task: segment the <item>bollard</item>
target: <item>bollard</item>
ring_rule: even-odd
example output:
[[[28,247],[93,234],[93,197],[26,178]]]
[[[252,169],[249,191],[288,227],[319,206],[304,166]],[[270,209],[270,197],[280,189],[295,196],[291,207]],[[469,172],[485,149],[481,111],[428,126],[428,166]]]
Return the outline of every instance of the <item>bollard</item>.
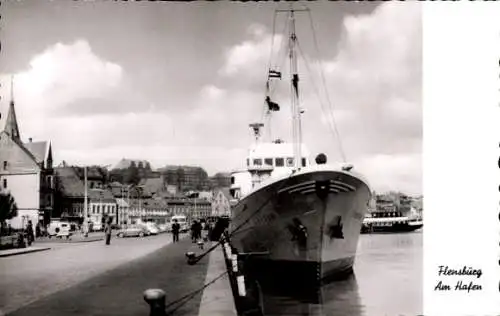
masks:
[[[239,275],[238,277],[237,275],[237,281],[238,291],[239,295],[243,297],[246,296],[245,280],[243,275]]]
[[[199,248],[203,250],[204,248],[204,242],[200,240],[199,242],[198,240],[198,246],[201,247]]]
[[[229,244],[227,243],[225,243],[224,246],[226,254],[226,258],[229,259],[231,258],[232,254],[231,248]]]
[[[238,266],[237,255],[233,254],[232,257],[232,264],[233,272],[238,272]]]
[[[196,262],[196,256],[194,252],[187,252],[186,255],[187,259],[188,257],[188,262],[186,262],[190,265],[194,265]]]
[[[165,310],[165,299],[166,295],[164,291],[160,289],[149,289],[143,292],[144,300],[149,304],[150,308],[150,316],[164,316],[166,315]]]

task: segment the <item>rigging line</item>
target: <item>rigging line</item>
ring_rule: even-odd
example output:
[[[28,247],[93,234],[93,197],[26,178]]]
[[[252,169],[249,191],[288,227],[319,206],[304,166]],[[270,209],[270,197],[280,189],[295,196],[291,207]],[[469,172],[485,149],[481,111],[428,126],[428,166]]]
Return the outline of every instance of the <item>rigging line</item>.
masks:
[[[319,50],[318,40],[317,39],[313,21],[312,15],[310,10],[307,11],[309,18],[310,24],[312,31],[313,35],[313,39],[320,68],[320,72],[328,104],[332,112],[332,116],[334,123],[335,130],[338,137],[338,141],[340,145],[341,148],[343,148],[341,139],[338,130],[337,125],[335,121],[335,117],[333,114],[333,106],[329,95],[328,90],[326,87],[326,81],[323,69],[323,64],[320,57]],[[346,158],[343,149],[342,150],[341,152],[344,162],[346,162]]]
[[[276,23],[277,12],[275,9],[273,17],[272,32],[270,50],[267,68],[266,71],[266,81],[265,94],[268,94],[270,90],[269,81],[269,70],[271,69],[272,63],[272,59],[274,52],[274,43],[275,39]],[[264,109],[262,117],[261,121],[262,120],[263,120],[266,113],[266,104],[264,101]]]
[[[333,118],[333,114],[326,108],[322,100],[321,101],[321,96],[313,78],[311,69],[308,60],[306,56],[303,52],[299,42],[297,39],[297,46],[301,56],[304,61],[304,64],[306,68],[307,72],[311,74],[311,81],[314,92],[317,97],[320,104],[321,110],[323,114],[328,120],[328,126],[331,132],[335,138],[339,138],[334,127],[335,123]],[[342,147],[340,143],[339,150],[345,163],[345,155]]]
[[[277,55],[277,61],[274,67],[279,61],[279,66],[275,67],[279,70],[281,70],[284,62],[286,59],[286,53],[287,41],[285,40],[287,31],[289,26],[288,19],[285,19],[283,25],[282,34],[281,32],[282,38],[280,48]],[[266,92],[271,98],[273,95],[277,85],[273,84],[268,80],[265,82],[269,83],[269,88]],[[262,121],[264,118],[268,113],[267,108],[267,104],[268,103],[264,102],[264,110],[262,116]],[[273,67],[272,60],[272,56],[270,59],[270,64],[269,69]],[[274,30],[273,33],[273,42],[272,47],[274,47],[274,38],[276,35]],[[275,17],[277,16],[277,12],[275,10]],[[272,51],[274,55],[274,48]],[[274,26],[274,21],[273,24]]]
[[[284,63],[287,58],[287,51],[288,41],[284,39],[289,38],[285,35],[288,33],[289,23],[288,19],[286,19],[284,24],[284,28],[283,28],[281,45],[280,50],[278,54],[278,61],[280,61],[276,68],[280,70],[283,68]],[[271,90],[271,94],[273,93],[276,86],[274,85]]]
[[[169,308],[175,305],[175,304],[179,304],[177,306],[168,312],[167,311],[167,315],[171,315],[177,310],[188,302],[195,297],[198,293],[202,291],[206,288],[213,284],[218,280],[225,276],[228,272],[229,271],[225,271],[218,276],[198,289],[181,297],[165,306],[165,309]]]
[[[243,226],[259,212],[263,209],[268,202],[272,199],[273,195],[271,195],[268,200],[267,200],[253,213],[240,225],[236,228],[233,231],[229,236],[231,236],[243,227]],[[199,261],[208,254],[217,248],[222,242],[220,239],[217,243],[208,249],[203,253],[200,255],[196,257],[196,261],[195,262]],[[280,190],[288,183],[289,179],[293,176],[295,172],[291,172],[293,173],[287,178],[285,178],[285,180],[282,185],[277,189]],[[233,222],[245,213],[246,212],[241,212],[231,220],[233,221]]]

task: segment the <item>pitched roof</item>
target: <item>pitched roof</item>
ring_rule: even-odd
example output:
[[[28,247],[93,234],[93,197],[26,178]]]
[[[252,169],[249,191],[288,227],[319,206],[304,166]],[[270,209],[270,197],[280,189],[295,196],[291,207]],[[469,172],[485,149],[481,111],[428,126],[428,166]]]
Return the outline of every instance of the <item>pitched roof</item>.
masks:
[[[14,103],[12,100],[9,104],[9,107],[3,130],[7,132],[10,136],[10,137],[19,141],[20,139],[20,134],[16,116],[15,111]]]
[[[89,189],[88,192],[88,197],[89,197],[91,201],[107,203],[112,203],[116,202],[115,198],[114,197],[111,192],[111,191],[104,189]]]
[[[48,142],[44,141],[39,141],[41,142],[31,142],[25,143],[23,144],[26,149],[28,149],[28,151],[32,153],[32,154],[35,158],[37,163],[40,163],[45,161],[48,151]]]
[[[115,169],[124,169],[128,168],[131,164],[133,161],[137,167],[140,161],[141,162],[142,162],[144,168],[149,162],[145,160],[139,160],[127,159],[123,158],[112,168]],[[150,165],[151,167],[151,164]]]
[[[84,184],[77,175],[72,167],[58,167],[54,169],[57,176],[60,188],[64,196],[71,197],[84,197],[84,191],[85,189]]]
[[[219,188],[216,190],[222,192],[222,193],[228,200],[229,201],[233,198],[230,193],[230,189],[225,187],[223,188]]]

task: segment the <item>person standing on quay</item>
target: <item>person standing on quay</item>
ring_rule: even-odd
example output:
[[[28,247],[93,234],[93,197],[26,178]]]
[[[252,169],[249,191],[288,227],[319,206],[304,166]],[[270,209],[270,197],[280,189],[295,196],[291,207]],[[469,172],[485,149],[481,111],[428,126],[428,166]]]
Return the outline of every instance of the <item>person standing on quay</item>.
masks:
[[[27,226],[26,231],[27,235],[28,245],[31,245],[33,243],[34,239],[34,232],[32,222],[33,221],[29,220]]]
[[[180,224],[178,224],[177,219],[175,219],[173,225],[172,223],[172,227],[173,241],[174,243],[179,241]]]
[[[106,245],[110,245],[111,236],[112,232],[112,226],[111,228],[112,219],[113,218],[109,217],[106,222],[105,229],[106,241]]]

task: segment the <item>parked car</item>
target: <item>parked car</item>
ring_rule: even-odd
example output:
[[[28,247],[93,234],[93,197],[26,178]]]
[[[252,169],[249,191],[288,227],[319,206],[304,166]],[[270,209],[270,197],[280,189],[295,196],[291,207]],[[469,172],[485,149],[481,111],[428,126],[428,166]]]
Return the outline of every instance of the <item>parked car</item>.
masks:
[[[70,223],[61,221],[52,221],[49,225],[47,229],[47,233],[49,238],[54,237],[62,238],[63,237],[69,238],[72,234],[70,231],[71,225],[70,227]]]
[[[149,234],[145,227],[144,227],[140,225],[129,225],[124,227],[117,232],[117,236],[120,237],[143,237],[149,235]]]
[[[158,227],[160,231],[161,232],[167,232],[169,225],[167,224],[162,224],[158,225]]]
[[[145,223],[144,226],[151,236],[152,235],[157,235],[160,231],[156,224],[154,223]]]
[[[103,225],[101,223],[95,222],[93,224],[92,222],[91,229],[93,231],[102,231],[103,229]]]

